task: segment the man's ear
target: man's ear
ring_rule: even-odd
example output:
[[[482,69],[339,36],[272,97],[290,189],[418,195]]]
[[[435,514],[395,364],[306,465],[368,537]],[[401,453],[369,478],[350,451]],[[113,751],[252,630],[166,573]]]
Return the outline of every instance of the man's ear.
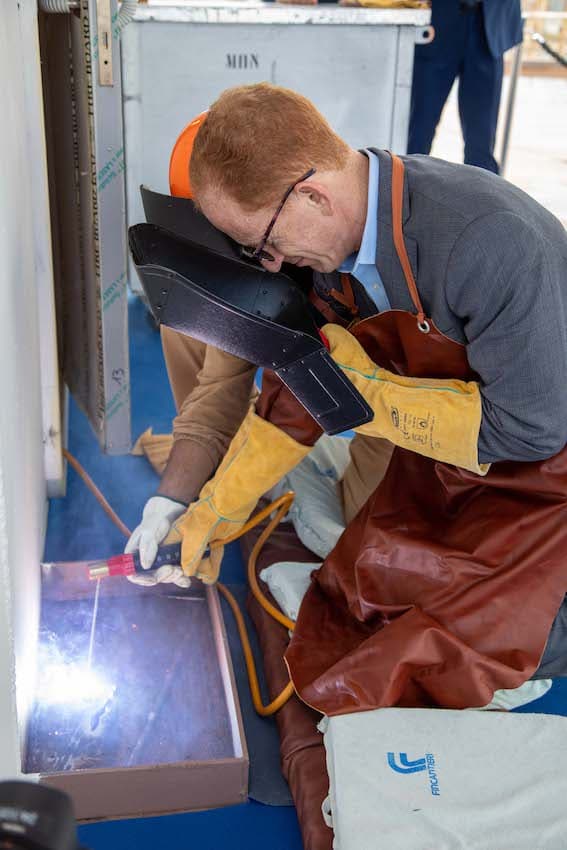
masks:
[[[333,205],[331,197],[327,187],[322,184],[314,183],[310,181],[298,186],[296,190],[301,200],[309,206],[318,210],[323,216],[328,216],[333,214]]]

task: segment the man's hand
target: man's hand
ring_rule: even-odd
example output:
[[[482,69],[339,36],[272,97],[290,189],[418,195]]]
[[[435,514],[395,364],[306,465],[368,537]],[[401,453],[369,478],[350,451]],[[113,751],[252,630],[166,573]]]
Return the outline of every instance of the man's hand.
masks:
[[[154,571],[149,571],[155,559],[159,544],[163,542],[169,533],[174,522],[179,517],[186,511],[186,505],[163,496],[154,496],[149,499],[144,508],[141,522],[129,538],[124,551],[129,554],[139,549],[141,565],[144,569],[149,570],[147,574],[135,574],[128,577],[131,582],[144,586],[153,586],[159,583],[174,583],[182,587],[189,587],[190,579],[183,574],[181,567],[166,565]]]
[[[137,573],[127,576],[128,580],[135,584],[146,587],[152,587],[158,584],[165,583],[172,583],[179,587],[186,588],[190,587],[191,583],[190,577],[186,576],[180,566],[164,565],[155,570],[149,570],[145,573]]]

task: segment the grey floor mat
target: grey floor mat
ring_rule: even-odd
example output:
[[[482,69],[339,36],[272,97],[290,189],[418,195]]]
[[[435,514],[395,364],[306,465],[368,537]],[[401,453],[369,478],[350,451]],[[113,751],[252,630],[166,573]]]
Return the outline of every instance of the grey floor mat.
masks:
[[[225,600],[222,600],[223,613],[237,684],[250,759],[249,797],[256,801],[271,806],[292,806],[293,802],[288,785],[281,772],[279,747],[280,743],[275,718],[262,718],[255,711],[251,698],[243,652],[233,614]],[[264,701],[268,701],[262,663],[262,659],[254,627],[246,611],[247,587],[243,585],[228,584],[227,586],[237,600],[245,619],[253,652]]]

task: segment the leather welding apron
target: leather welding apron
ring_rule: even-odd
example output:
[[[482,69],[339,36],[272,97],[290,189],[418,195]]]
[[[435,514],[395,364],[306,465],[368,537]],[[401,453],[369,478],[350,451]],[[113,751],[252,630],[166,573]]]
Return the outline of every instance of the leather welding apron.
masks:
[[[286,659],[295,688],[304,702],[329,715],[388,706],[439,706],[458,708],[486,705],[498,688],[515,688],[531,677],[539,664],[553,620],[567,590],[567,449],[545,461],[534,463],[502,462],[493,464],[485,478],[400,448],[395,448],[386,475],[359,514],[354,518],[314,578],[302,606]],[[416,314],[394,309],[359,322],[351,330],[377,365],[401,374],[416,377],[478,380],[468,364],[465,347],[443,335],[425,315],[404,244],[402,222],[403,162],[393,155],[392,216],[395,245]]]

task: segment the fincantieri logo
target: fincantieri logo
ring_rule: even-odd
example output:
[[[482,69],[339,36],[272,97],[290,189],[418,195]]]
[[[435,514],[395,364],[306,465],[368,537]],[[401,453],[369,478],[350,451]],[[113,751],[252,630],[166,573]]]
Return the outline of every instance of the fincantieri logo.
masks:
[[[407,754],[402,752],[396,754],[392,752],[388,752],[387,757],[388,763],[391,769],[397,773],[404,774],[411,774],[423,772],[427,772],[428,776],[431,793],[434,796],[440,796],[440,792],[434,755],[430,753],[425,754],[425,757],[414,760],[409,760]]]

